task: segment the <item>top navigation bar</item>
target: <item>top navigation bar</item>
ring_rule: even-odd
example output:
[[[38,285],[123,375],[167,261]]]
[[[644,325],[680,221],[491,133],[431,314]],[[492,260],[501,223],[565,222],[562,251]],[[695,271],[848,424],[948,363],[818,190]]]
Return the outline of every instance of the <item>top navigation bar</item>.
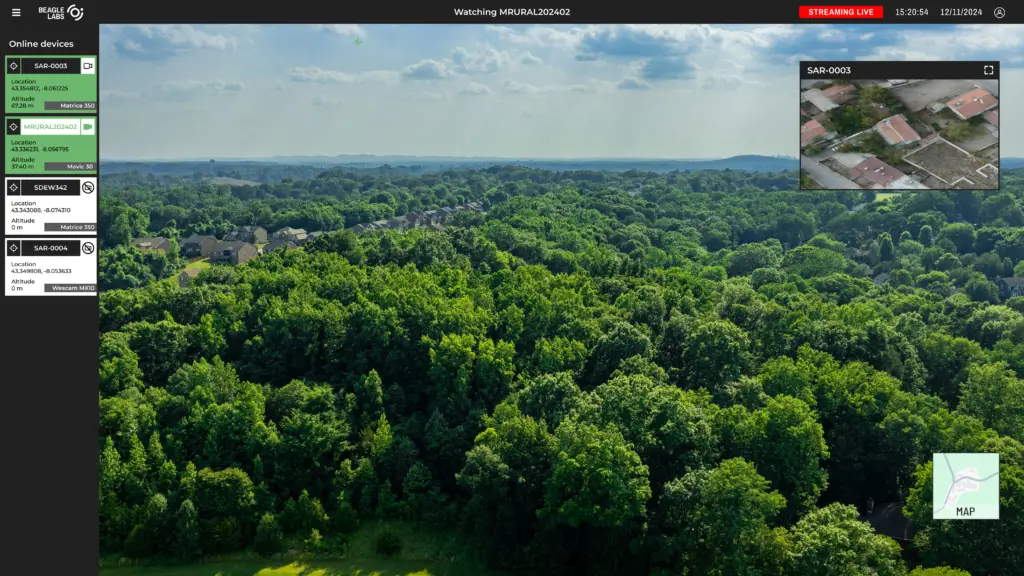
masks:
[[[989,24],[1024,22],[1024,7],[1008,0],[962,3],[904,2],[867,5],[818,5],[794,2],[748,3],[671,3],[661,2],[617,4],[554,0],[523,6],[505,4],[492,7],[471,0],[462,6],[409,3],[400,7],[385,3],[328,3],[299,0],[289,2],[287,8],[271,3],[249,3],[244,6],[212,3],[207,0],[177,0],[170,3],[101,4],[88,1],[74,5],[73,12],[64,6],[64,24],[87,21],[104,24],[150,23],[209,24],[253,23],[274,24],[352,23],[357,24],[391,23],[576,24],[621,23],[765,24],[776,23]],[[22,6],[14,19],[20,27],[53,22],[49,14],[40,10],[38,4],[14,1]]]

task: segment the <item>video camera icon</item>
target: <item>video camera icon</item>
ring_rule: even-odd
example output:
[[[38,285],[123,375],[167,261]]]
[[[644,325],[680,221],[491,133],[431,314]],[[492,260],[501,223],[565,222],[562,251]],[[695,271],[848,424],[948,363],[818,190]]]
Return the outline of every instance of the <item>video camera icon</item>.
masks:
[[[95,74],[95,58],[81,58],[81,74]]]

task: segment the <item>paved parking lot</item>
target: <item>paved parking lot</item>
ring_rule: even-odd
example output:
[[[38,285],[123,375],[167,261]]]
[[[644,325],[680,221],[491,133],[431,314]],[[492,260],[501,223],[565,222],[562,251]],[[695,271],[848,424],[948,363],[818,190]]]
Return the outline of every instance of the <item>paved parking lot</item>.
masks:
[[[931,80],[895,89],[890,91],[906,105],[912,113],[922,109],[933,102],[964,93],[974,87],[974,82],[966,80]]]

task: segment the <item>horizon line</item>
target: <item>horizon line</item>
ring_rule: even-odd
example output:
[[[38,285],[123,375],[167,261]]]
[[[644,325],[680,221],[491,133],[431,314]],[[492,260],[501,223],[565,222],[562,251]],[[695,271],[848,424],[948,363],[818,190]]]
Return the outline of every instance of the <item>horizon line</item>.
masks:
[[[211,160],[220,161],[262,161],[282,159],[313,159],[336,160],[355,157],[382,158],[463,160],[490,161],[500,160],[519,161],[602,161],[619,160],[642,161],[711,161],[745,157],[753,157],[792,160],[798,160],[798,156],[757,154],[744,154],[721,157],[641,157],[619,156],[597,157],[539,157],[465,156],[424,156],[396,154],[392,155],[364,154],[346,154],[337,156],[317,155],[289,155],[238,157],[227,157],[131,158],[100,158],[100,162],[207,162]]]

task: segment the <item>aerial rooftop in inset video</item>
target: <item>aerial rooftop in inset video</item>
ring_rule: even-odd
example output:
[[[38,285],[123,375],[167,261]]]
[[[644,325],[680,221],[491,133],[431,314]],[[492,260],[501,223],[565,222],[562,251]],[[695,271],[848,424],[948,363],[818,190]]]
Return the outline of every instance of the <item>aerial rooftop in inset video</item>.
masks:
[[[950,189],[999,189],[999,80],[937,80],[877,79],[872,80],[801,80],[800,113],[801,189],[874,189],[879,190]]]

